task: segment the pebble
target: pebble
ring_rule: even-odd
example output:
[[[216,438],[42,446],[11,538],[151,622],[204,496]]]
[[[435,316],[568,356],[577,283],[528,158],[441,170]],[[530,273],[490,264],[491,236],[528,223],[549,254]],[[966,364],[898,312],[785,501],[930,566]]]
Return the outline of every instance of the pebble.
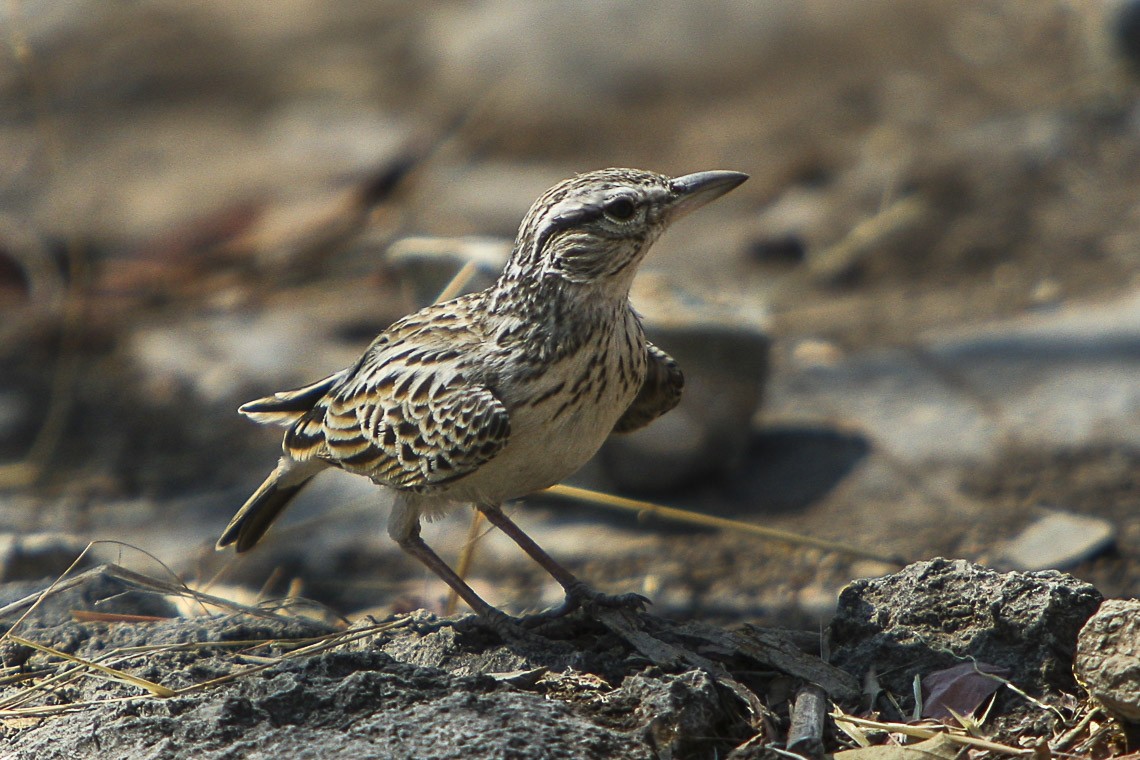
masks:
[[[26,534],[14,533],[0,533],[0,581],[7,582],[53,578],[65,572],[84,550],[88,542],[80,537],[64,533],[47,532]]]
[[[1004,551],[1005,562],[1014,569],[1025,570],[1067,569],[1099,553],[1113,544],[1116,534],[1115,526],[1109,521],[1094,517],[1058,511],[1050,513],[1034,522],[1009,542]]]
[[[1093,697],[1111,713],[1124,722],[1140,724],[1140,599],[1114,599],[1105,601],[1079,633],[1074,669],[1077,678]]]

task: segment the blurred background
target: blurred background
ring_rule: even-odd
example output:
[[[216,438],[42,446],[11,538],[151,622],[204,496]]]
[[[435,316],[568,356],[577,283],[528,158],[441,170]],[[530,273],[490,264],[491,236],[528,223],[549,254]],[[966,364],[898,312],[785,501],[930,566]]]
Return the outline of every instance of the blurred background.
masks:
[[[847,545],[847,553],[537,496],[513,513],[541,544],[598,587],[647,593],[664,614],[766,620],[817,628],[848,579],[891,571],[893,558],[961,557],[1011,569],[1063,568],[1096,583],[1107,596],[1140,594],[1140,3],[1116,1],[690,0],[414,2],[19,0],[0,7],[0,563],[5,581],[56,575],[94,538],[101,558],[163,575],[154,557],[187,581],[225,595],[299,593],[345,613],[443,607],[445,589],[385,537],[388,496],[362,478],[323,474],[257,550],[236,560],[211,548],[223,525],[276,462],[281,435],[238,416],[240,402],[317,379],[352,362],[380,329],[431,300],[466,263],[468,289],[492,279],[529,204],[560,178],[604,166],[633,166],[673,174],[720,168],[749,172],[752,181],[670,231],[646,261],[634,297],[653,339],[680,358],[690,382],[683,405],[643,433],[611,443],[574,483]],[[502,538],[479,529],[471,583],[490,600],[515,611],[556,601],[560,590]],[[424,536],[451,561],[469,539],[469,514],[426,527]]]

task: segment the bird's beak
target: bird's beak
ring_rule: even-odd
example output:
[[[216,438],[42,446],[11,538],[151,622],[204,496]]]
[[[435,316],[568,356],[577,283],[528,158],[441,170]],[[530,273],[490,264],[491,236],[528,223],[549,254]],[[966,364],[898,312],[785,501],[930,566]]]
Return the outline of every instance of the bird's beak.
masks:
[[[673,221],[709,203],[737,187],[749,178],[748,174],[732,171],[705,171],[674,178],[668,184],[675,196],[669,212],[670,221]]]

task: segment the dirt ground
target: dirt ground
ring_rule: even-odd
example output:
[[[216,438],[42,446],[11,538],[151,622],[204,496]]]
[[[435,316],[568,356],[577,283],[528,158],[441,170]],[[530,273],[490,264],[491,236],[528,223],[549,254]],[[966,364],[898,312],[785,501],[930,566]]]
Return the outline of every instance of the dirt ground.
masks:
[[[718,167],[749,172],[751,181],[663,237],[644,267],[693,295],[762,310],[772,343],[770,368],[739,459],[682,485],[626,495],[847,545],[855,552],[832,551],[536,496],[513,511],[521,524],[576,572],[605,591],[638,591],[652,598],[657,616],[712,625],[762,624],[817,631],[832,618],[840,590],[855,578],[884,575],[908,561],[951,556],[1008,568],[1012,543],[1046,514],[1100,518],[1112,538],[1061,567],[1110,598],[1140,595],[1140,307],[1140,204],[1140,74],[1132,3],[1006,2],[687,2],[601,4],[585,16],[573,7],[499,0],[476,3],[193,3],[77,1],[11,12],[0,67],[0,127],[11,157],[0,169],[0,532],[122,542],[96,548],[100,559],[166,578],[241,601],[302,595],[354,620],[420,609],[446,613],[445,591],[384,537],[385,497],[370,486],[331,476],[310,489],[264,546],[238,561],[211,548],[226,520],[274,464],[279,438],[236,415],[240,402],[316,379],[351,362],[379,329],[422,304],[424,284],[384,256],[391,243],[418,235],[511,237],[528,204],[557,179],[591,168],[626,164],[676,174]],[[474,588],[515,613],[556,602],[557,588],[494,535],[482,536],[469,574]],[[468,540],[469,515],[426,526],[425,536],[451,559]]]

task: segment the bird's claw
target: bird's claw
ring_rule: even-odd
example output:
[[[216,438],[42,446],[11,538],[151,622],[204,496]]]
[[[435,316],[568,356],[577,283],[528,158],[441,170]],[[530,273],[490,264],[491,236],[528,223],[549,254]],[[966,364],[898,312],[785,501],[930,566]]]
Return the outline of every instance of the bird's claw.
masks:
[[[533,627],[563,617],[581,608],[587,612],[599,608],[624,608],[639,612],[643,611],[651,603],[649,599],[639,594],[629,593],[616,595],[604,594],[594,590],[584,584],[579,584],[568,589],[562,603],[544,611],[520,617],[516,619],[522,626]]]

